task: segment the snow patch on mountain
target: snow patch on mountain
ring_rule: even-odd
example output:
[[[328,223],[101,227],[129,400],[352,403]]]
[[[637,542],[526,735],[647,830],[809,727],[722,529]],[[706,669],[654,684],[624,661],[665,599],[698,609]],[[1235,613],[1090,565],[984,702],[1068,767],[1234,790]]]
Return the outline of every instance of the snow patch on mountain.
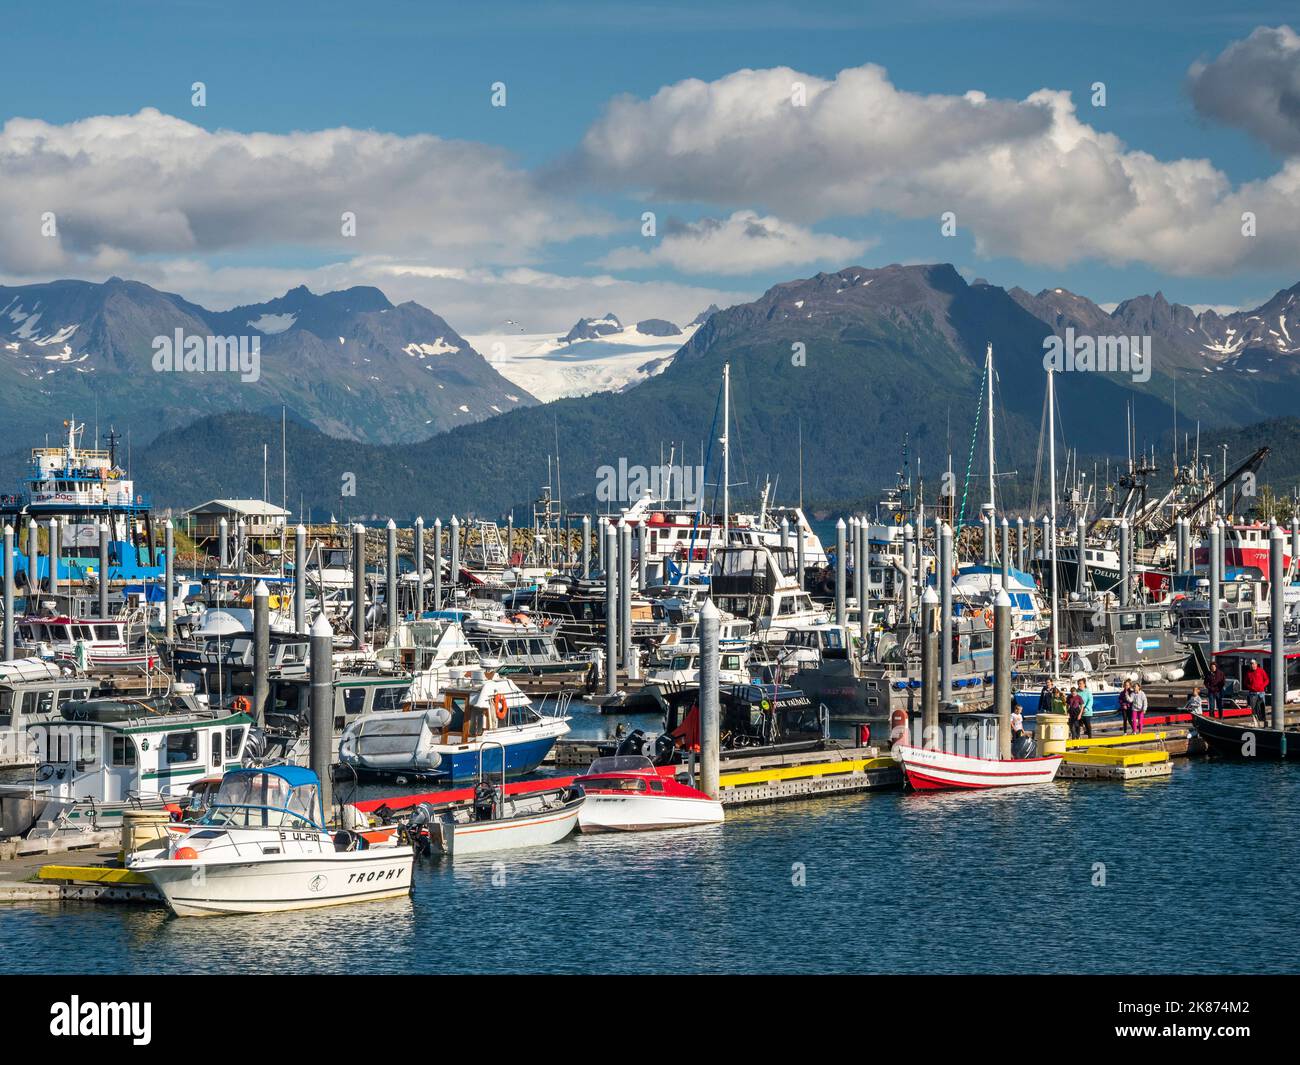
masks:
[[[498,333],[465,337],[500,374],[545,402],[600,392],[625,390],[661,372],[699,327],[691,324],[672,337],[643,333],[634,325],[591,338],[567,341],[552,334]]]

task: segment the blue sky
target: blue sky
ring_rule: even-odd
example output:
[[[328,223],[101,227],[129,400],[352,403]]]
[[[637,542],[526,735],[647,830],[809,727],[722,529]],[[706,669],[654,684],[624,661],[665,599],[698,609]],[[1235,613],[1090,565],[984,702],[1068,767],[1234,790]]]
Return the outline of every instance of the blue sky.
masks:
[[[1250,304],[1300,280],[1300,269],[1282,251],[1250,256],[1143,255],[1141,244],[1160,245],[1160,230],[1134,243],[1068,253],[1066,262],[1048,262],[1013,237],[1014,218],[989,223],[999,235],[980,251],[973,226],[960,224],[956,238],[941,237],[933,191],[912,211],[906,172],[895,166],[856,211],[840,195],[801,216],[799,199],[769,182],[729,202],[722,196],[635,188],[651,144],[636,146],[619,173],[592,175],[591,159],[572,165],[572,155],[612,100],[625,94],[643,101],[689,78],[713,83],[743,69],[787,68],[830,83],[843,71],[874,63],[884,68],[893,92],[959,98],[969,90],[1014,103],[1043,88],[1072,94],[1077,120],[1162,163],[1204,159],[1233,187],[1268,179],[1287,164],[1282,152],[1242,129],[1197,112],[1187,88],[1188,70],[1257,30],[1295,22],[1293,5],[1261,3],[1239,13],[1211,3],[961,4],[732,3],[560,4],[497,2],[471,10],[445,3],[190,3],[20,3],[5,10],[6,62],[0,66],[0,120],[33,119],[58,128],[96,116],[131,116],[148,107],[205,130],[282,134],[352,127],[410,138],[426,133],[504,155],[519,182],[543,186],[530,210],[566,216],[550,233],[540,220],[493,240],[487,202],[482,226],[447,248],[439,237],[395,247],[396,226],[364,248],[364,258],[422,264],[433,272],[485,270],[491,283],[458,275],[455,291],[402,274],[394,286],[479,329],[519,307],[547,329],[576,308],[629,314],[581,279],[613,275],[626,285],[605,288],[643,314],[659,303],[678,316],[718,295],[754,295],[775,282],[856,262],[954,261],[966,274],[1034,289],[1061,284],[1105,303],[1161,287],[1171,299],[1192,304]],[[0,243],[0,267],[7,281],[56,275],[139,274],[211,304],[271,296],[298,270],[311,285],[367,279],[354,249],[260,221],[239,240],[173,239],[165,234],[134,241],[100,218],[63,239],[62,255],[34,257],[21,242]],[[619,247],[646,248],[637,228],[647,207],[665,222],[722,221],[743,210],[828,241],[826,260],[779,262],[748,272],[708,266],[724,252],[711,252],[690,269],[669,259],[641,268],[611,267],[606,256]],[[519,267],[570,282],[553,308],[520,295],[530,281],[500,276]],[[188,148],[170,133],[150,139],[137,164],[178,165],[177,181],[197,181],[177,160]],[[36,211],[48,188],[15,165],[13,202]],[[445,218],[407,208],[412,232],[441,233]],[[92,188],[50,208],[70,218],[98,195]],[[366,194],[383,205],[385,183],[400,180],[378,169]],[[1089,106],[1090,85],[1106,83],[1107,107]],[[837,262],[833,237],[865,247]],[[192,82],[207,84],[207,107],[190,106]],[[507,85],[508,106],[490,107],[490,85]],[[501,211],[522,200],[518,187],[503,193]],[[256,204],[271,220],[286,209]]]

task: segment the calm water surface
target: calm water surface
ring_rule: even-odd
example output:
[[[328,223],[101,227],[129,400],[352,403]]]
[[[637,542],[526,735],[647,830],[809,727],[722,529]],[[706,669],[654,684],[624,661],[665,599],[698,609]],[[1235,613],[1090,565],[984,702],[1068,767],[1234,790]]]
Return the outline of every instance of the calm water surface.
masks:
[[[1182,761],[1169,780],[1127,785],[1090,781],[982,794],[924,795],[889,792],[733,810],[723,826],[629,836],[573,837],[557,845],[488,858],[417,861],[412,898],[290,914],[178,920],[149,907],[87,904],[0,906],[0,971],[142,973],[261,972],[990,972],[1295,972],[1299,847],[1291,816],[1300,801],[1300,776],[1295,767]],[[575,721],[578,735],[597,735],[614,724],[582,709]]]

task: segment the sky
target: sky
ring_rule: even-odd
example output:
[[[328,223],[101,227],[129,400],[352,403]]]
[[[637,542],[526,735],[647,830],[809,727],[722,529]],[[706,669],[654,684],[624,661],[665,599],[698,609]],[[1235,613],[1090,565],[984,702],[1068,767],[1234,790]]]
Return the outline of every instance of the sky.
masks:
[[[566,330],[579,315],[687,320],[709,304],[747,301],[777,282],[852,265],[942,261],[1003,286],[1066,287],[1106,305],[1156,290],[1190,306],[1250,307],[1300,280],[1300,40],[1295,6],[1261,2],[1236,12],[1216,3],[826,2],[489,3],[131,3],[16,3],[6,4],[0,84],[0,284],[66,278],[134,277],[216,309],[270,299],[301,283],[317,291],[365,283],[430,306],[461,332]]]

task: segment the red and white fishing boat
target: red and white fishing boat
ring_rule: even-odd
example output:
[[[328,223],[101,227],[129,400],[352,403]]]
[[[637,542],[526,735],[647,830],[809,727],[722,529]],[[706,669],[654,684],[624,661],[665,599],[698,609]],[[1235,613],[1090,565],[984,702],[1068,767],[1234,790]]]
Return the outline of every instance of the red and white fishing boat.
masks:
[[[596,759],[585,774],[574,779],[573,783],[582,787],[587,799],[579,815],[579,830],[584,833],[608,831],[642,831],[721,823],[724,818],[722,804],[697,789],[676,781],[673,766],[656,767],[644,756],[623,755]]]
[[[902,763],[908,780],[914,790],[978,789],[1052,783],[1063,759],[1061,755],[1024,759],[999,760],[982,758],[911,746],[896,746],[894,749]]]

